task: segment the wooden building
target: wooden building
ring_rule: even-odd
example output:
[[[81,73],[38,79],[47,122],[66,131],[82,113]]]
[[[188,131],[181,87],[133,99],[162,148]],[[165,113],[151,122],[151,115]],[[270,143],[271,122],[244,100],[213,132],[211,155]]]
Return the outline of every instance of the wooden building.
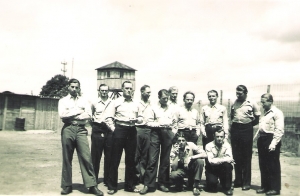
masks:
[[[105,84],[109,86],[110,91],[114,93],[118,93],[122,91],[121,88],[123,82],[126,81],[131,81],[133,85],[134,90],[135,88],[135,72],[136,70],[128,66],[116,61],[110,64],[97,68],[97,86],[98,88],[100,84]]]
[[[41,98],[38,96],[24,95],[16,94],[9,92],[0,93],[0,129],[5,130],[14,130],[15,128],[17,118],[24,118],[25,122],[24,126],[25,130],[57,130],[61,128],[63,124],[58,114],[58,103],[59,99],[47,98]]]

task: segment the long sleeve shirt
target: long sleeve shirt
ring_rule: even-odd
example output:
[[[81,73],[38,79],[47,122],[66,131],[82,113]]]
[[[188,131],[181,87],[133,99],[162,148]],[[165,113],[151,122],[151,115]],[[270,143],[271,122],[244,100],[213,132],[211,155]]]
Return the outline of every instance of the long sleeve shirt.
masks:
[[[227,162],[229,163],[233,161],[232,150],[231,146],[230,145],[227,141],[224,141],[224,142],[220,148],[215,144],[215,141],[212,141],[205,146],[206,154],[207,152],[208,161],[210,164],[215,165],[221,164],[225,162]]]
[[[80,96],[75,97],[77,98],[73,98],[70,94],[65,97],[60,99],[58,105],[58,112],[61,119],[66,123],[71,123],[75,121],[79,124],[86,124],[87,122],[91,117],[92,116],[91,107],[88,101],[82,97]],[[80,120],[74,118],[76,117],[80,119]]]
[[[199,114],[197,110],[192,108],[188,109],[184,106],[182,106],[178,109],[177,118],[178,129],[193,129],[200,130],[200,121]]]
[[[110,99],[106,99],[108,100],[104,101],[100,98],[99,98],[94,102],[92,103],[92,107],[93,121],[99,123],[105,122],[107,115],[106,114],[108,110],[107,111],[109,104],[113,101]]]
[[[252,122],[255,118],[254,115],[258,117],[261,113],[259,107],[257,103],[249,100],[245,100],[238,108],[236,101],[235,102],[232,107],[231,110],[231,114],[232,122],[238,123],[245,124]]]
[[[281,110],[279,110],[276,106],[272,105],[269,111],[265,112],[263,116],[260,118],[259,125],[259,132],[262,133],[269,133],[273,134],[273,139],[271,143],[275,145],[277,145],[280,141],[284,133],[284,116]]]
[[[228,131],[229,127],[228,122],[228,115],[226,107],[219,104],[214,104],[216,105],[206,105],[202,107],[200,116],[201,132],[204,133],[205,133],[205,125],[210,124],[214,124],[219,123],[223,125],[223,128],[226,135],[228,136]]]

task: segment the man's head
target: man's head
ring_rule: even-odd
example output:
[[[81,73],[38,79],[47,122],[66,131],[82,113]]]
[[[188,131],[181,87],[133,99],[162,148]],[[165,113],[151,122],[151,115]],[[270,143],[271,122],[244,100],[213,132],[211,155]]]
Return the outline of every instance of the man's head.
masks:
[[[217,102],[218,96],[218,92],[215,90],[210,90],[210,92],[209,90],[207,94],[208,98],[208,99],[211,105],[215,105]]]
[[[225,137],[225,133],[222,127],[216,127],[215,130],[214,134],[214,138],[215,144],[219,146],[223,144]]]
[[[158,93],[158,95],[159,101],[162,106],[166,106],[169,98],[169,94],[167,90],[165,89],[161,89]]]
[[[176,135],[177,139],[176,141],[179,146],[179,148],[184,149],[187,143],[186,139],[185,138],[183,133],[182,132]]]
[[[194,102],[195,94],[193,92],[189,91],[187,91],[183,96],[183,100],[186,108],[190,109],[192,106]]]
[[[248,91],[246,87],[247,86],[242,85],[238,85],[236,89],[236,95],[238,100],[243,101],[246,99]]]
[[[176,102],[177,101],[178,89],[177,87],[173,86],[169,88],[170,99],[172,102]]]
[[[133,95],[133,86],[131,82],[129,81],[124,81],[122,85],[123,97],[126,99],[130,99]]]
[[[265,95],[264,93],[261,97],[261,102],[262,106],[266,112],[267,111],[270,110],[271,107],[273,103],[273,96],[271,94],[267,93]]]
[[[73,97],[78,97],[76,96],[80,95],[80,82],[76,79],[72,78],[74,79],[70,79],[68,83],[68,88],[69,94]]]
[[[148,101],[151,94],[151,91],[150,86],[146,85],[145,85],[143,86],[142,86],[140,90],[141,92],[141,97],[144,101]]]
[[[102,84],[99,86],[98,93],[99,97],[104,98],[104,99],[108,98],[108,92],[109,88],[106,84]]]

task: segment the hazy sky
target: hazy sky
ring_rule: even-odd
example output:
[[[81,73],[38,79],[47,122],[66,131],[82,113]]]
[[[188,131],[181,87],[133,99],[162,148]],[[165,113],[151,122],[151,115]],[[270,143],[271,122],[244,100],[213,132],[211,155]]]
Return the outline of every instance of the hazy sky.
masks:
[[[207,1],[196,0],[192,1],[130,0],[122,1],[111,0],[107,1],[43,0],[0,0],[0,64],[1,68],[0,79],[0,92],[7,90],[16,93],[38,95],[43,85],[52,77],[57,74],[62,74],[62,61],[68,62],[66,76],[71,77],[72,59],[74,58],[73,77],[78,78],[82,84],[82,90],[85,95],[95,96],[97,87],[96,68],[117,61],[136,69],[137,90],[144,84],[148,84],[152,87],[153,97],[157,97],[157,91],[162,88],[168,88],[174,85],[179,87],[180,93],[191,90],[202,96],[209,89],[234,89],[239,84],[250,86],[275,83],[299,83],[300,41],[300,1],[215,1],[211,0]]]

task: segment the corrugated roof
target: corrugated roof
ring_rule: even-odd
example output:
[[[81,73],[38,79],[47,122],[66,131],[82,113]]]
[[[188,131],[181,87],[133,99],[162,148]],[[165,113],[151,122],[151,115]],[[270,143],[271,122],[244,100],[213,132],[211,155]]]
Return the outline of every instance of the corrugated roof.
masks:
[[[95,70],[100,70],[104,69],[113,68],[122,69],[129,70],[138,71],[128,66],[117,61],[116,61],[112,63],[98,68]]]

